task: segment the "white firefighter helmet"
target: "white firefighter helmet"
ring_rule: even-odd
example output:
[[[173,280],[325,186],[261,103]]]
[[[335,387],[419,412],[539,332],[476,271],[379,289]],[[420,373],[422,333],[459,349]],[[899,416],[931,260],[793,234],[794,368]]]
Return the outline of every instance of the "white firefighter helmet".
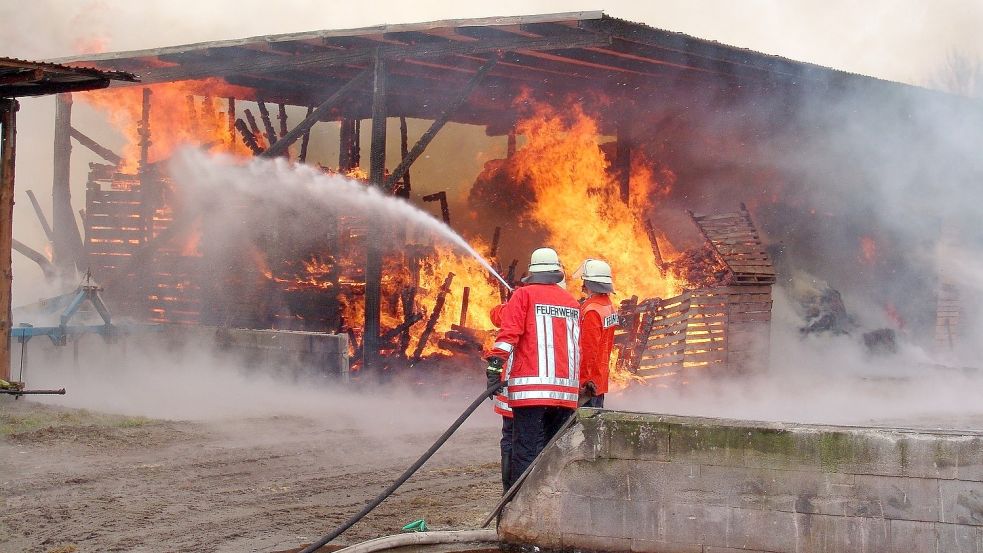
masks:
[[[564,281],[564,277],[563,270],[556,251],[551,248],[538,248],[532,253],[528,270],[528,275],[521,280],[527,284],[558,284]]]
[[[574,278],[580,278],[583,282],[585,287],[589,290],[596,293],[614,293],[612,273],[610,265],[605,261],[594,259],[587,259],[583,263],[573,275]]]
[[[545,247],[536,249],[531,256],[528,271],[530,273],[561,271],[562,269],[558,255],[554,249]]]

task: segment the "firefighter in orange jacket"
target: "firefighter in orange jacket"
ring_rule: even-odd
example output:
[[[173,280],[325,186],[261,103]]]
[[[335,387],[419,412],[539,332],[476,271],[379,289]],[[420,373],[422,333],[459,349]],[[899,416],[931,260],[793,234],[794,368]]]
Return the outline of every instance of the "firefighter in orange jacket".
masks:
[[[614,291],[611,269],[609,264],[601,260],[587,259],[573,276],[582,280],[583,291],[587,296],[580,306],[580,316],[581,330],[580,337],[581,359],[580,381],[581,406],[604,408],[604,396],[608,390],[609,366],[614,340],[615,329],[619,324],[618,314],[612,303],[610,296]]]
[[[501,328],[494,346],[487,354],[489,380],[502,372],[508,358],[512,354],[512,363],[508,380],[508,403],[513,413],[513,440],[509,479],[510,487],[532,462],[578,405],[579,331],[580,315],[577,302],[560,284],[565,279],[557,253],[549,248],[540,248],[533,252],[524,286],[516,290],[501,312]]]
[[[502,416],[503,420],[502,429],[502,436],[500,441],[502,481],[503,485],[503,493],[508,490],[510,483],[510,473],[513,433],[513,413],[508,403],[507,392],[507,387],[503,386],[493,397],[494,411]],[[504,371],[497,375],[489,374],[489,386],[496,381],[504,383],[508,380],[512,359],[511,354],[505,364]],[[497,327],[501,328],[501,314],[506,304],[501,304],[491,309],[490,316],[491,322]]]

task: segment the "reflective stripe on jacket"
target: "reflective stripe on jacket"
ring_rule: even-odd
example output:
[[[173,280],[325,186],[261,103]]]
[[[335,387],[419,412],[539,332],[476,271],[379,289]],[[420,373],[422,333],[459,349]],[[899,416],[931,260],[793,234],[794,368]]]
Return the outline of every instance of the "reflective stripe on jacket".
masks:
[[[607,294],[598,294],[587,298],[581,306],[581,329],[580,340],[581,354],[580,387],[589,381],[593,382],[597,396],[608,392],[609,369],[610,359],[613,348],[615,330],[620,324],[616,310]]]
[[[578,396],[580,312],[578,304],[567,291],[554,284],[531,284],[516,290],[501,312],[501,329],[489,355],[507,359],[511,353],[513,359],[508,381],[508,401],[511,408],[529,406],[556,406],[576,408]]]

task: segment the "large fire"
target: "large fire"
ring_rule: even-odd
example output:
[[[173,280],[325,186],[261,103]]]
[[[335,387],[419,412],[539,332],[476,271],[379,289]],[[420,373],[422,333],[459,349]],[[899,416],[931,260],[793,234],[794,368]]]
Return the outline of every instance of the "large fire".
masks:
[[[673,183],[673,174],[660,174],[661,180],[643,163],[632,163],[629,204],[620,199],[620,186],[609,169],[609,163],[602,150],[596,122],[577,105],[570,106],[562,115],[549,105],[537,103],[532,115],[518,123],[517,132],[526,138],[526,145],[516,153],[512,166],[518,178],[529,180],[536,195],[528,216],[547,230],[549,243],[557,250],[571,272],[584,260],[589,258],[604,259],[611,264],[618,293],[623,296],[666,297],[678,293],[686,282],[661,270],[643,222],[655,199],[663,194]]]
[[[633,295],[644,298],[673,296],[707,275],[701,269],[714,263],[697,252],[678,253],[659,230],[645,227],[650,211],[674,184],[674,174],[645,159],[641,151],[632,153],[629,202],[624,202],[596,123],[579,105],[571,104],[561,113],[549,105],[525,100],[526,116],[515,126],[525,143],[505,165],[515,180],[530,183],[532,196],[527,207],[501,214],[503,227],[518,218],[545,232],[545,242],[558,250],[569,274],[586,258],[606,259],[613,267],[617,291],[616,301]],[[404,359],[477,351],[490,344],[494,330],[488,312],[505,297],[502,288],[477,261],[448,246],[430,244],[431,237],[411,237],[397,232],[396,248],[385,255],[380,301],[381,349]],[[361,343],[364,318],[364,252],[359,258],[357,238],[370,232],[356,225],[343,231],[356,243],[356,254],[324,245],[301,254],[262,252],[254,245],[241,256],[254,261],[256,272],[268,287],[279,291],[287,305],[263,319],[283,328],[302,328],[349,332],[355,344]],[[148,164],[165,160],[181,145],[198,145],[210,151],[251,155],[235,131],[226,97],[251,98],[252,92],[214,79],[151,86]],[[130,175],[141,169],[141,121],[145,113],[143,90],[136,87],[83,94],[83,100],[105,111],[127,140],[117,172]],[[209,237],[196,228],[176,250],[183,256],[202,256],[200,243]],[[471,236],[471,244],[486,258],[492,249],[481,240]],[[364,182],[365,174],[357,167],[346,174]],[[318,310],[321,305],[334,305],[334,314],[329,316]],[[261,146],[267,141],[261,131],[254,136]],[[569,282],[573,294],[579,294],[579,283]],[[349,225],[348,218],[339,217],[338,227]],[[624,382],[630,375],[614,375],[614,380]],[[520,260],[516,277],[525,267]]]

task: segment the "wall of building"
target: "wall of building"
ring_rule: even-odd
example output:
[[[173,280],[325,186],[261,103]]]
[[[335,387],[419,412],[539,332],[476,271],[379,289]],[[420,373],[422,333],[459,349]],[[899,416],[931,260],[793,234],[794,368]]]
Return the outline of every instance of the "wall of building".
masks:
[[[505,541],[549,548],[665,553],[832,552],[983,552],[983,434],[763,423],[581,409],[578,421],[541,457],[516,497],[503,511],[498,531]]]

